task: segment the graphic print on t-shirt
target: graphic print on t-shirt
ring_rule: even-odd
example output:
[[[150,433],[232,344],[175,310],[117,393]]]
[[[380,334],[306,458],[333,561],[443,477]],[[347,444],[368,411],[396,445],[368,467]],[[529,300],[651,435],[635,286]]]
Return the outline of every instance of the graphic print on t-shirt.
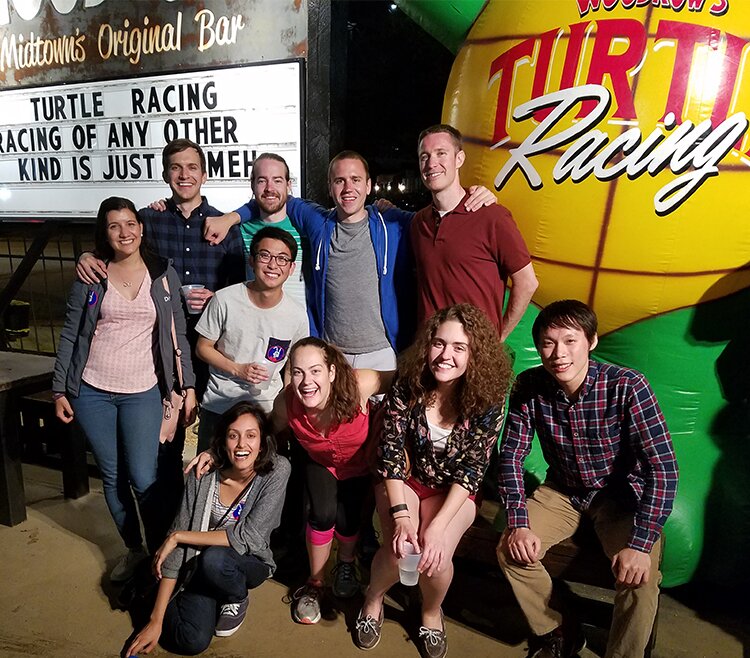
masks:
[[[271,337],[269,338],[265,354],[265,359],[273,363],[278,363],[284,360],[287,354],[291,341],[289,340],[284,340]]]

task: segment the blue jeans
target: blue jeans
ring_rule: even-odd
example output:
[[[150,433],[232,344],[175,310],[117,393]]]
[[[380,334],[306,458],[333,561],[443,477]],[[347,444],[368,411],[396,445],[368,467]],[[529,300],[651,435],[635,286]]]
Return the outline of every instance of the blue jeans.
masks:
[[[240,555],[233,547],[211,546],[200,553],[196,572],[187,587],[170,602],[165,613],[160,644],[170,652],[186,655],[195,655],[207,649],[213,636],[220,605],[240,602],[248,595],[248,591],[262,584],[270,574],[270,567],[252,555]]]
[[[101,473],[105,500],[122,539],[129,549],[142,546],[142,539],[134,493],[142,516],[148,548],[153,552],[158,548],[163,538],[163,530],[156,493],[159,434],[163,411],[161,396],[157,385],[142,393],[124,394],[111,393],[97,389],[81,382],[79,396],[70,400],[77,421],[83,429]]]

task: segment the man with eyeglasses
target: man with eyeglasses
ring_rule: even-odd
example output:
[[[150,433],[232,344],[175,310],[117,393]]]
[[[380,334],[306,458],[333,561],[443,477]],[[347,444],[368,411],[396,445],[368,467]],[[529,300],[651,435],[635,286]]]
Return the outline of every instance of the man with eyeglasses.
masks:
[[[216,292],[208,304],[196,327],[199,336],[196,350],[199,358],[209,364],[209,381],[203,397],[198,440],[198,452],[208,449],[218,417],[240,400],[253,401],[270,413],[273,402],[283,385],[281,374],[290,346],[297,340],[310,334],[305,308],[283,290],[283,285],[294,271],[298,247],[295,238],[288,232],[275,226],[266,226],[256,232],[250,244],[249,262],[254,274],[253,280],[227,287]]]

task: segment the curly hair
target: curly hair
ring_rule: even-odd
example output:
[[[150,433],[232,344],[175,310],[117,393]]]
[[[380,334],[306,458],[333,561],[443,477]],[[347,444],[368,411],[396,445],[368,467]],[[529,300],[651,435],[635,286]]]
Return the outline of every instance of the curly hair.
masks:
[[[227,433],[231,424],[243,415],[253,415],[257,421],[260,431],[261,440],[260,450],[255,460],[254,469],[257,474],[264,475],[273,470],[275,458],[277,452],[276,443],[268,416],[257,404],[246,401],[240,401],[223,413],[217,422],[211,444],[211,449],[216,459],[216,467],[221,470],[229,466],[230,462],[226,448]]]
[[[469,338],[469,358],[466,371],[456,391],[456,408],[463,419],[483,413],[494,406],[502,405],[512,379],[512,369],[511,362],[495,328],[482,311],[470,304],[458,304],[438,311],[426,322],[413,345],[403,354],[399,362],[399,383],[408,390],[411,408],[419,402],[429,406],[434,400],[437,383],[427,363],[430,346],[440,325],[448,321],[458,321]]]
[[[325,341],[315,337],[308,337],[298,340],[292,347],[289,354],[289,361],[292,368],[295,353],[300,348],[310,346],[318,348],[323,354],[325,363],[330,371],[331,366],[335,367],[335,377],[332,383],[327,405],[332,415],[332,425],[337,426],[344,423],[353,421],[360,410],[360,396],[356,376],[353,369],[340,351],[336,347]]]

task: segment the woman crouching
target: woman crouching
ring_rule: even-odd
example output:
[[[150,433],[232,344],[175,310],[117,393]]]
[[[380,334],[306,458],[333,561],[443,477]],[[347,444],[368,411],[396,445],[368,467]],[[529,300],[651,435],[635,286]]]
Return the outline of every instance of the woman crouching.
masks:
[[[224,413],[218,421],[212,445],[217,467],[199,480],[193,470],[188,476],[181,509],[170,534],[154,557],[154,573],[160,580],[156,601],[149,622],[130,644],[127,655],[150,652],[159,640],[166,649],[180,654],[195,655],[207,649],[213,635],[228,636],[236,632],[244,620],[248,605],[248,590],[258,586],[273,574],[275,567],[269,543],[271,531],[279,525],[290,468],[289,461],[278,455],[268,419],[260,408],[250,402],[240,402]],[[177,589],[178,578],[184,579],[188,573],[193,575]]]
[[[403,359],[398,380],[386,399],[384,429],[378,452],[378,470],[385,479],[376,489],[376,499],[385,541],[372,562],[371,579],[355,631],[355,642],[361,649],[371,649],[379,642],[383,620],[384,593],[399,580],[398,560],[412,550],[421,555],[417,568],[423,598],[422,623],[419,634],[424,654],[432,658],[442,658],[448,650],[441,606],[453,577],[452,559],[456,546],[476,516],[475,498],[502,424],[504,399],[511,379],[511,365],[494,327],[479,309],[462,303],[440,311],[432,317]]]

